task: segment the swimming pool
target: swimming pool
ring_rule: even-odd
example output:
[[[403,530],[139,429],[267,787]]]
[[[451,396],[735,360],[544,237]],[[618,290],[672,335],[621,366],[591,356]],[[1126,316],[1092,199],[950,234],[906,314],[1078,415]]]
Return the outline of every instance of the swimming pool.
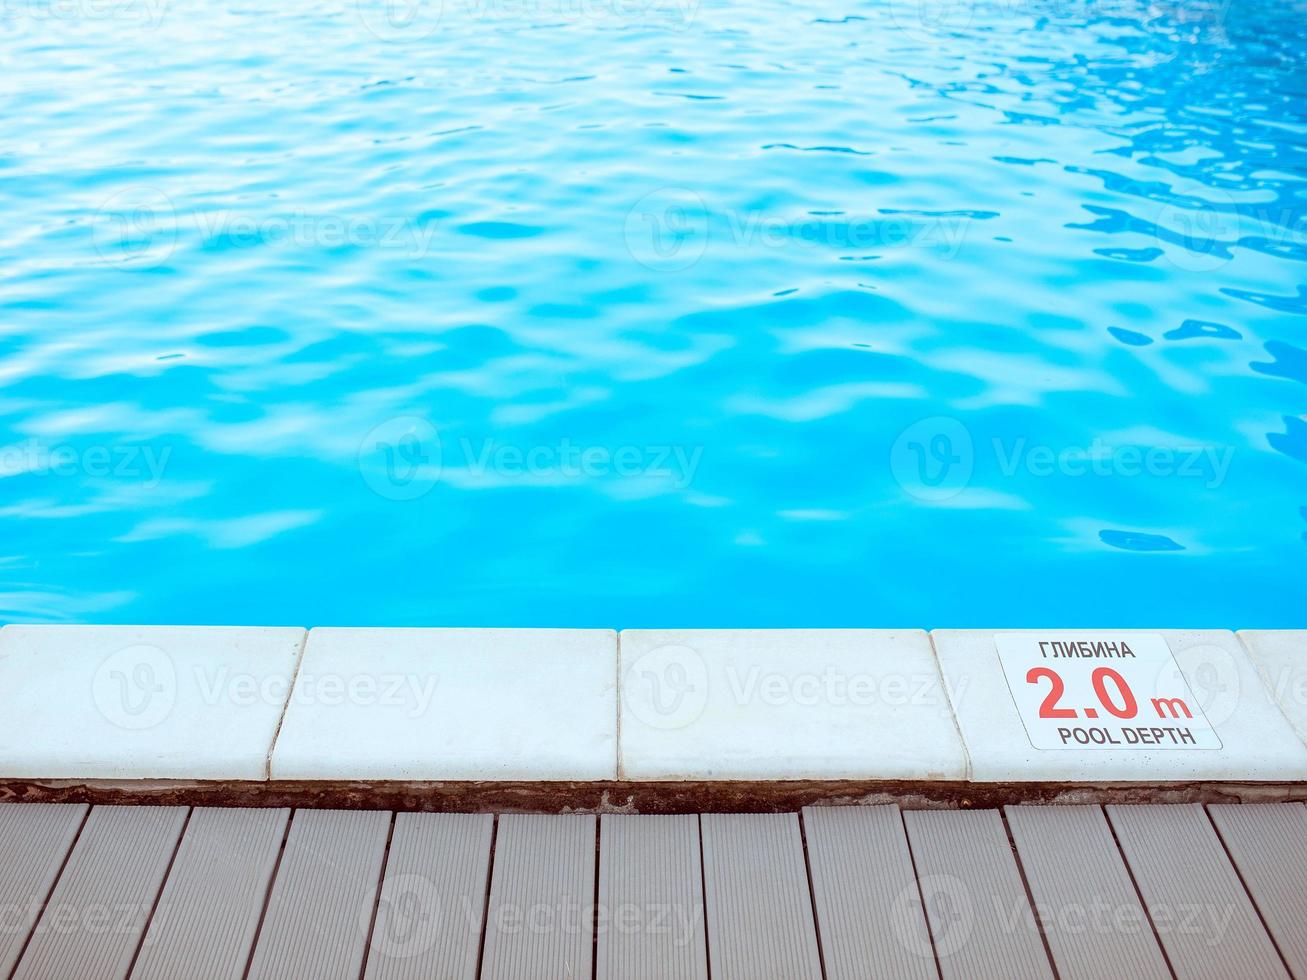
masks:
[[[3,10],[0,179],[0,621],[635,626],[1301,626],[1307,516],[1307,9],[1299,2],[1008,0],[996,3],[652,0],[448,0],[408,6],[296,0],[274,6],[189,0],[9,0]]]

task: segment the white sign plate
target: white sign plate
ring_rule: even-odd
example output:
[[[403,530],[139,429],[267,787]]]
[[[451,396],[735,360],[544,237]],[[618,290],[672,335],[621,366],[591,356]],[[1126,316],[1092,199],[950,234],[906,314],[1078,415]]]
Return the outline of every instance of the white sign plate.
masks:
[[[1080,749],[1149,750],[1221,749],[1221,743],[1175,661],[1164,636],[1154,633],[1095,632],[997,633],[996,646],[1008,684],[1031,745],[1038,750]]]

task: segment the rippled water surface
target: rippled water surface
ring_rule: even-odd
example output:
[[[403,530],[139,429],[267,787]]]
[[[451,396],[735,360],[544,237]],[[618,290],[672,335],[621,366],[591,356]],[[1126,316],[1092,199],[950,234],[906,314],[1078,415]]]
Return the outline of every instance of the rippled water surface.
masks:
[[[410,7],[299,0],[261,5],[199,0],[7,0],[0,12],[0,619],[302,624],[1303,626],[1307,517],[1307,10],[1300,0],[1003,0],[989,5],[755,0],[449,0]]]

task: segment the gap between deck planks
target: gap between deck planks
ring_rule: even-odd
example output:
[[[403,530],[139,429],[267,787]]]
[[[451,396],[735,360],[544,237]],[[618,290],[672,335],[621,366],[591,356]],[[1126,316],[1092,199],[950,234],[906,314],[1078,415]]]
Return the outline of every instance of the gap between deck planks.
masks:
[[[421,814],[362,811],[3,804],[0,814],[0,980],[336,980],[865,980],[1005,980],[1120,976],[1218,980],[1229,977],[1307,977],[1307,808],[1294,804],[1009,807],[1002,811],[900,811],[897,806],[809,808],[798,814],[715,814],[698,816]]]

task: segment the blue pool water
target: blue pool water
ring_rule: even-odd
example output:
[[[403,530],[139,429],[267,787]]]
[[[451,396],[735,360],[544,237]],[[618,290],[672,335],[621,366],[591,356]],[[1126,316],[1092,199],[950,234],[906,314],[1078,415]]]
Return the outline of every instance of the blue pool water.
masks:
[[[418,4],[196,0],[7,0],[0,37],[0,621],[637,626],[1032,625],[1303,626],[1307,533],[1307,7],[1299,0],[1005,0],[978,4],[884,0],[419,0]]]

